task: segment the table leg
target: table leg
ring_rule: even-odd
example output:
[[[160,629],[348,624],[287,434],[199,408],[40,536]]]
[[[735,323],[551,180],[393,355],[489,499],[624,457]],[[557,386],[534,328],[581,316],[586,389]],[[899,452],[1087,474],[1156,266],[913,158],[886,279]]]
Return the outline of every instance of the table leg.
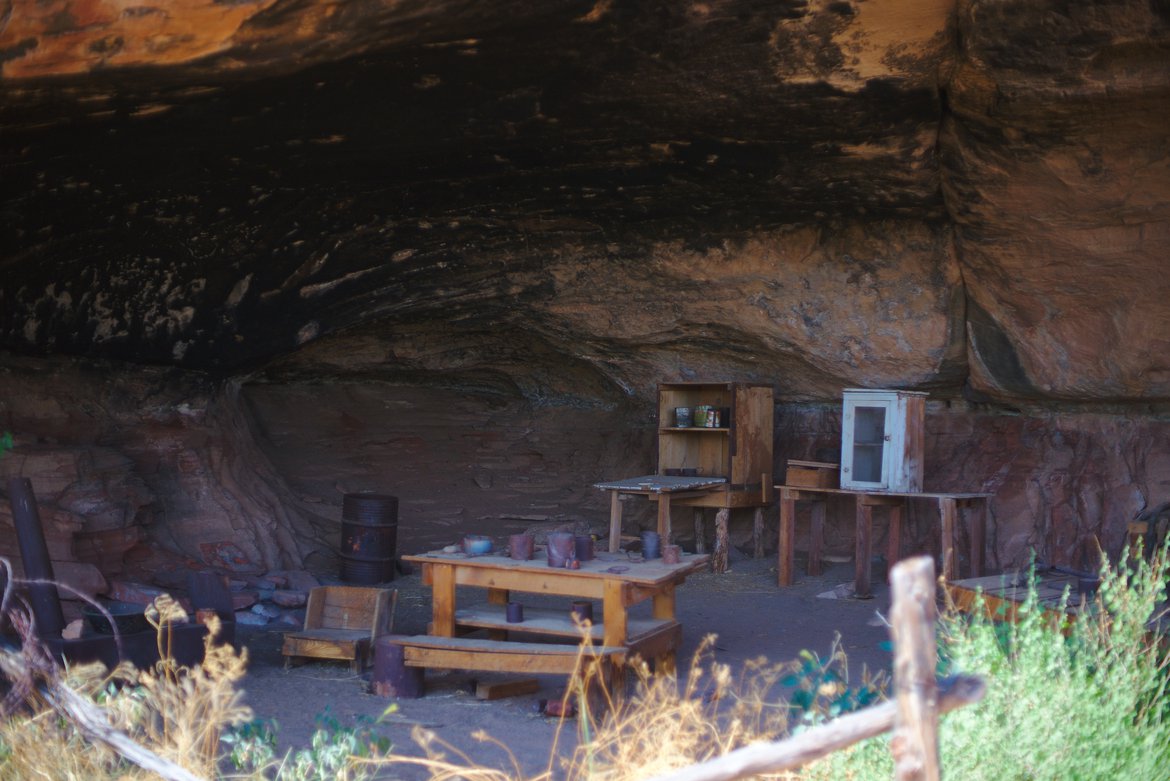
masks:
[[[700,554],[706,552],[705,528],[705,510],[701,507],[695,507],[693,512],[695,541],[695,553]]]
[[[763,558],[763,552],[764,511],[762,505],[755,508],[753,516],[753,528],[752,532],[753,550],[753,558]]]
[[[442,637],[455,637],[455,569],[451,564],[434,563],[432,567],[432,602],[433,606],[432,621],[432,631],[434,635]]]
[[[791,586],[794,581],[795,510],[795,498],[793,492],[788,489],[781,489],[781,495],[778,546],[778,560],[777,564],[778,578],[778,585],[782,587]]]
[[[605,646],[616,647],[625,647],[628,641],[627,630],[628,615],[627,610],[627,585],[622,581],[615,579],[608,579],[604,581],[603,592],[603,642]]]
[[[871,542],[872,530],[872,506],[865,503],[863,495],[858,495],[856,502],[855,563],[855,585],[854,596],[858,598],[872,598],[871,581],[871,570],[872,548]]]
[[[808,575],[813,576],[818,576],[822,574],[824,531],[826,512],[826,502],[822,500],[815,500],[812,505],[810,523],[810,541],[808,565]]]
[[[676,590],[674,582],[663,585],[653,596],[652,609],[652,614],[655,619],[664,620],[674,620],[676,616]],[[672,648],[655,656],[654,663],[654,671],[659,674],[676,672],[676,658],[675,649]]]
[[[887,558],[887,567],[891,569],[900,558],[901,542],[903,520],[902,505],[893,505],[888,508],[889,516]]]
[[[609,553],[617,553],[620,549],[620,543],[622,520],[622,510],[619,491],[615,490],[610,490],[610,515],[609,548]]]
[[[510,594],[507,589],[489,588],[487,591],[488,600],[489,604],[501,605],[506,606],[510,598]],[[491,629],[488,633],[490,639],[495,640],[506,640],[508,635],[508,630],[500,629]]]
[[[968,509],[971,514],[969,528],[971,544],[970,559],[971,577],[979,577],[983,575],[986,538],[986,499],[975,499],[968,502]]]
[[[663,546],[671,544],[671,505],[669,492],[664,492],[658,495],[658,507],[657,530],[660,537],[660,544]]]
[[[955,540],[955,524],[956,504],[954,499],[944,497],[939,499],[939,510],[941,518],[942,575],[947,582],[954,581],[956,573],[955,558],[956,553]]]

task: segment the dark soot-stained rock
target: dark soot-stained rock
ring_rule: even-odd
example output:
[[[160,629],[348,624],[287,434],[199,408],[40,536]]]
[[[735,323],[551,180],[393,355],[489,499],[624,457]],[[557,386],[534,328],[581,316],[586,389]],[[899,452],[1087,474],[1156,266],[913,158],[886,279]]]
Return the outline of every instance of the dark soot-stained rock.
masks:
[[[654,468],[654,383],[674,379],[727,378],[773,383],[778,394],[777,478],[787,457],[811,458],[839,435],[835,405],[844,386],[929,390],[927,483],[939,488],[995,490],[993,563],[1021,562],[1032,545],[1051,558],[1075,563],[1092,534],[1114,548],[1133,514],[1170,494],[1164,411],[1170,392],[1170,286],[1164,269],[1170,235],[1170,11],[1163,2],[595,2],[184,2],[130,7],[104,2],[12,0],[0,29],[0,349],[5,350],[0,425],[17,433],[17,463],[61,464],[38,477],[53,515],[55,546],[114,575],[128,560],[162,567],[167,552],[241,572],[331,564],[341,493],[377,489],[402,496],[402,550],[456,538],[465,531],[604,518],[607,507],[591,481]],[[922,518],[910,532],[925,541],[938,531]]]

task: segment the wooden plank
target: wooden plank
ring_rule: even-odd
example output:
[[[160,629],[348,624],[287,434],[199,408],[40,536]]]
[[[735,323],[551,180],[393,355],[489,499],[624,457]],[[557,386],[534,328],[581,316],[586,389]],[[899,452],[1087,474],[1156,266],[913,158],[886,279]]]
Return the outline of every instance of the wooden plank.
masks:
[[[810,541],[807,571],[810,576],[818,576],[822,574],[824,533],[826,514],[826,503],[822,501],[814,501],[811,508],[810,525]]]
[[[443,668],[500,672],[539,674],[571,674],[578,666],[577,655],[535,655],[517,652],[499,653],[489,653],[477,650],[444,649],[406,646],[404,650],[405,664],[412,667]]]
[[[610,490],[610,517],[609,540],[609,553],[618,553],[620,545],[622,518],[622,508],[620,496],[620,492],[616,490]]]
[[[872,493],[862,493],[858,499],[867,506],[902,506],[905,502],[905,497],[894,495],[883,495]]]
[[[452,564],[434,564],[433,569],[432,600],[432,610],[433,630],[434,634],[446,637],[452,637],[455,633],[455,623],[454,616],[456,601],[456,590],[455,569]]]
[[[762,558],[764,553],[763,546],[764,518],[762,505],[754,509],[753,518],[753,528],[752,532],[753,550],[753,558]]]
[[[582,562],[578,570],[550,569],[539,551],[535,560],[520,561],[501,555],[488,555],[469,557],[460,553],[436,552],[403,556],[403,560],[418,564],[426,569],[438,564],[454,564],[457,568],[458,584],[488,588],[492,587],[526,591],[534,591],[511,585],[512,583],[527,584],[526,578],[555,578],[561,581],[621,579],[628,582],[652,586],[667,582],[677,582],[689,574],[703,569],[710,559],[706,554],[684,554],[678,565],[665,564],[661,559],[642,561],[631,567],[626,556],[604,553],[587,562]],[[620,574],[607,571],[616,564],[628,565],[628,569]],[[489,582],[493,577],[499,582]]]
[[[903,461],[906,478],[906,486],[913,491],[920,491],[923,485],[925,441],[925,410],[926,396],[917,394],[902,394],[905,404],[905,429],[903,442],[904,454]]]
[[[695,552],[701,554],[706,552],[706,537],[705,514],[705,509],[700,507],[693,508],[693,518],[695,545]]]
[[[408,666],[542,674],[570,674],[580,665],[602,661],[619,662],[624,659],[627,649],[591,646],[527,643],[427,636],[393,638],[392,642],[403,647],[405,662]]]
[[[388,640],[393,643],[405,647],[440,649],[450,649],[488,654],[523,654],[542,656],[575,656],[582,654],[589,657],[621,656],[626,653],[625,647],[591,646],[581,646],[577,644],[546,643],[499,641],[477,638],[442,637],[431,635],[416,635],[412,636],[394,636]]]
[[[605,645],[613,647],[621,647],[626,645],[628,641],[628,615],[626,601],[626,592],[628,587],[620,581],[611,580],[604,583],[603,607],[603,636]]]
[[[795,504],[798,493],[784,486],[781,490],[777,569],[778,575],[778,585],[782,587],[791,586],[794,581],[795,516]]]
[[[826,488],[799,486],[778,485],[774,488],[781,489],[788,488],[801,493],[813,494],[864,495],[872,495],[879,494],[883,496],[900,497],[915,499],[928,499],[949,498],[957,500],[984,500],[993,498],[996,494],[977,492],[933,492],[915,491],[911,492],[897,491],[868,491],[857,489]],[[801,496],[797,498],[810,498]]]
[[[956,509],[954,500],[946,498],[939,498],[938,503],[942,529],[941,536],[942,554],[942,573],[944,580],[950,581],[957,577],[955,534],[956,530],[955,521]]]
[[[855,591],[854,596],[858,598],[868,598],[872,596],[871,577],[872,537],[872,507],[863,503],[859,496],[856,505],[855,540]]]
[[[598,599],[603,596],[603,585],[606,581],[599,578],[586,578],[579,575],[580,570],[550,569],[547,565],[543,571],[493,570],[460,566],[457,572],[458,585],[486,588],[493,588],[530,593],[539,593],[563,596],[575,596]]]
[[[647,660],[653,660],[656,664],[656,672],[674,672],[674,656],[681,643],[682,628],[678,622],[671,622],[657,630],[637,640],[631,640],[629,647],[630,655],[636,655]]]
[[[986,540],[986,501],[971,502],[972,506],[968,510],[969,515],[970,557],[971,575],[977,577],[983,575]]]
[[[295,656],[353,661],[362,655],[369,642],[368,636],[357,638],[342,639],[307,635],[285,635],[281,652],[285,656]]]
[[[303,626],[306,630],[322,626],[321,617],[325,605],[326,593],[325,588],[313,588],[310,591],[306,607],[306,612]]]
[[[572,621],[568,609],[562,610],[525,606],[523,623],[507,623],[505,609],[490,605],[481,604],[456,610],[457,626],[481,629],[504,629],[531,634],[559,637],[582,638],[582,632]],[[642,637],[650,635],[675,622],[650,618],[627,618],[628,643],[632,644]],[[587,635],[592,642],[601,642],[604,638],[602,621],[598,621],[590,627]]]
[[[338,642],[368,639],[370,635],[368,629],[317,628],[319,629],[303,630],[285,633],[284,637],[314,638]]]
[[[658,502],[657,521],[657,530],[660,537],[660,544],[663,545],[671,544],[672,529],[671,526],[672,521],[671,516],[671,493],[664,493],[657,497]]]
[[[673,584],[666,584],[658,593],[653,596],[652,614],[654,618],[663,621],[674,620],[676,613],[676,599],[675,588]]]
[[[539,680],[532,678],[519,679],[491,682],[477,682],[475,698],[482,700],[494,700],[534,693],[538,692],[540,688]]]

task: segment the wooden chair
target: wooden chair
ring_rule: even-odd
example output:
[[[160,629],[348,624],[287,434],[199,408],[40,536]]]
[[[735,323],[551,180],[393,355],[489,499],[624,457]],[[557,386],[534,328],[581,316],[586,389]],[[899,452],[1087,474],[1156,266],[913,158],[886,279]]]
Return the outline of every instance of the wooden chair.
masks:
[[[338,586],[321,586],[313,589],[309,594],[303,630],[298,632],[289,632],[284,635],[282,653],[285,657],[285,668],[304,663],[308,658],[348,660],[354,673],[360,673],[371,660],[374,641],[392,630],[398,590],[364,587]]]

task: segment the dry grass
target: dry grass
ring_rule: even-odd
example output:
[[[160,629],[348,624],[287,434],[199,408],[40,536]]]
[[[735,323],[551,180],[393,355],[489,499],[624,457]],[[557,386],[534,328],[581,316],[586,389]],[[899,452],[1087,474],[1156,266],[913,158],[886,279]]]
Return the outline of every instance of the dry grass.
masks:
[[[787,664],[774,664],[761,657],[746,664],[738,673],[713,660],[714,636],[706,637],[684,677],[651,673],[646,663],[632,664],[632,693],[618,701],[587,656],[585,644],[564,698],[578,714],[561,720],[546,769],[527,776],[513,756],[510,768],[486,767],[424,728],[416,728],[411,737],[423,748],[423,758],[398,754],[355,756],[348,743],[313,749],[304,757],[263,756],[233,778],[320,778],[326,751],[341,752],[347,778],[366,778],[406,764],[422,766],[433,781],[459,778],[471,781],[631,781],[679,769],[758,741],[772,741],[833,712],[830,706],[848,689],[844,655],[836,646],[826,662],[810,654]],[[139,746],[203,778],[219,778],[223,758],[219,739],[226,729],[251,719],[238,687],[247,666],[246,652],[206,641],[204,664],[189,669],[176,664],[165,645],[167,623],[187,620],[180,606],[165,595],[147,610],[158,632],[161,661],[150,671],[139,671],[126,663],[109,672],[100,664],[60,670],[34,639],[27,615],[18,609],[9,613],[26,638],[22,651],[0,649],[0,672],[12,684],[0,723],[0,779],[117,779],[127,781],[159,777],[127,761],[51,695],[64,690],[78,694],[106,727],[129,737]],[[804,706],[794,710],[780,688],[804,692]],[[506,745],[482,732],[473,736],[512,755]],[[574,730],[572,752],[558,750],[570,740],[565,731]],[[863,686],[881,686],[864,679]]]
[[[243,692],[237,688],[247,665],[246,651],[237,652],[230,646],[210,643],[219,626],[211,626],[202,665],[190,668],[178,665],[168,653],[166,623],[187,620],[180,605],[164,595],[147,610],[147,617],[156,628],[163,659],[150,671],[140,671],[125,663],[110,671],[102,664],[88,664],[59,670],[33,636],[28,615],[17,609],[8,613],[25,640],[21,650],[0,649],[0,670],[11,686],[0,725],[0,779],[142,779],[159,777],[131,764],[101,740],[92,740],[92,731],[79,726],[52,694],[65,688],[83,696],[114,731],[123,733],[145,749],[200,776],[215,776],[221,730],[251,718],[251,711],[242,705]]]
[[[728,666],[713,661],[714,635],[706,637],[693,658],[685,680],[673,675],[653,675],[643,662],[632,667],[636,678],[633,695],[618,703],[592,667],[581,663],[564,696],[578,708],[576,719],[562,719],[546,770],[534,776],[525,776],[514,758],[510,770],[488,769],[426,729],[416,728],[412,737],[426,751],[424,759],[392,754],[382,762],[419,764],[427,769],[433,781],[464,779],[471,781],[535,781],[632,781],[662,774],[713,758],[754,742],[778,740],[798,726],[795,713],[777,688],[791,684],[794,677],[803,685],[811,685],[812,712],[828,713],[828,704],[838,698],[847,686],[847,674],[828,676],[808,675],[809,660],[776,664],[761,657],[746,664],[736,677]],[[844,655],[837,646],[825,662],[810,656],[817,671],[842,670]],[[556,750],[564,729],[576,729],[577,747],[567,759]],[[503,744],[481,731],[473,736],[507,750]],[[885,681],[863,677],[865,685],[880,688]],[[792,778],[787,773],[774,778]]]

